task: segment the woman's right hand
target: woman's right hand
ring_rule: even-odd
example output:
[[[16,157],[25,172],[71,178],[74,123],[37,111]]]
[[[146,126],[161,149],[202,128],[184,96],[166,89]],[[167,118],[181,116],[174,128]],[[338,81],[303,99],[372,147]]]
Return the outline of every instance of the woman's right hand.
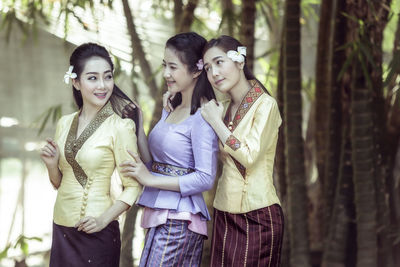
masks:
[[[134,120],[135,116],[136,111],[138,116],[138,121],[139,125],[136,126],[139,127],[143,127],[143,114],[141,109],[137,102],[133,101],[133,103],[126,105],[122,111],[122,117],[125,118],[129,118],[133,120]]]
[[[58,163],[60,155],[59,149],[57,144],[51,138],[47,138],[46,140],[47,144],[41,149],[41,151],[40,155],[47,168],[53,168],[58,167]]]
[[[175,94],[173,95],[168,91],[163,94],[163,108],[168,112],[172,112],[174,109],[171,102],[175,96]]]

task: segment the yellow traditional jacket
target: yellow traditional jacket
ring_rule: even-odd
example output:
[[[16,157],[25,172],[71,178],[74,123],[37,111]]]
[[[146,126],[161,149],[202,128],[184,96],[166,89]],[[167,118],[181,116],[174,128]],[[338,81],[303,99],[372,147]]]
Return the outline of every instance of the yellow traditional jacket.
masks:
[[[76,136],[79,112],[64,116],[59,121],[56,129],[55,140],[59,147],[60,151],[59,168],[62,174],[62,179],[58,191],[54,211],[54,223],[72,228],[82,217],[89,216],[97,217],[110,207],[113,203],[110,197],[110,188],[111,176],[115,168],[120,171],[119,164],[126,160],[131,159],[127,151],[128,148],[137,154],[137,142],[135,134],[135,123],[129,119],[123,119],[114,113],[110,103],[107,103],[98,113],[78,138]],[[134,180],[120,175],[124,189],[118,199],[132,206],[141,191],[141,186]]]
[[[214,201],[214,207],[219,210],[234,213],[244,213],[275,204],[280,204],[273,182],[273,170],[278,134],[278,129],[282,122],[277,104],[274,98],[265,93],[256,81],[251,81],[252,87],[242,101],[233,119],[229,118],[230,110],[230,103],[226,103],[225,123],[233,134],[228,138],[225,144],[220,143],[220,151],[223,164],[222,174],[219,180]]]

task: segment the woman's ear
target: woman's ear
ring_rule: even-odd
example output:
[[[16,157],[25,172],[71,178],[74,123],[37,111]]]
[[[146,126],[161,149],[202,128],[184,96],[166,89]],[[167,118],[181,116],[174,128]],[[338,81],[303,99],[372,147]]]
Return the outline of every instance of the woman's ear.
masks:
[[[194,73],[193,78],[194,79],[198,78],[200,75],[202,71],[198,71]]]
[[[243,70],[244,68],[245,63],[243,62],[239,62],[241,63],[237,63],[239,68],[239,69]]]
[[[75,88],[79,91],[80,91],[80,86],[79,81],[75,78],[76,79],[72,79],[72,83]]]

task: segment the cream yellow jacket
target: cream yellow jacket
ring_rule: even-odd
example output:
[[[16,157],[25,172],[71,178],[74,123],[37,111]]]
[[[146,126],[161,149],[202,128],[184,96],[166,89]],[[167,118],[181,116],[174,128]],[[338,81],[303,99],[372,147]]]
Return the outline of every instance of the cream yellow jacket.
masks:
[[[97,217],[110,207],[113,203],[110,197],[110,186],[111,176],[115,168],[120,171],[119,164],[126,160],[131,158],[126,150],[129,149],[137,154],[137,146],[135,132],[135,125],[133,121],[129,119],[123,119],[113,112],[111,107],[108,103],[99,113],[109,113],[103,122],[97,122],[99,125],[90,124],[82,134],[85,140],[81,140],[83,144],[76,154],[75,158],[76,164],[71,165],[67,160],[65,150],[69,132],[77,113],[64,116],[59,120],[56,131],[55,139],[60,149],[59,167],[62,174],[62,180],[58,190],[56,201],[54,208],[54,223],[72,228],[83,216],[92,216]],[[126,178],[120,174],[124,189],[118,199],[132,206],[141,191],[141,187],[134,179]],[[79,165],[87,176],[83,182],[77,178],[79,173]],[[93,119],[95,124],[97,119]],[[74,146],[75,142],[70,145]]]
[[[248,93],[243,100],[233,120],[237,124],[234,128],[230,137],[225,144],[220,143],[220,151],[223,164],[223,171],[218,183],[216,194],[214,201],[214,207],[219,210],[234,213],[244,213],[275,204],[280,204],[273,182],[273,170],[278,134],[278,129],[282,122],[277,104],[274,98],[268,95],[255,85]],[[245,169],[243,176],[234,161],[235,158]]]

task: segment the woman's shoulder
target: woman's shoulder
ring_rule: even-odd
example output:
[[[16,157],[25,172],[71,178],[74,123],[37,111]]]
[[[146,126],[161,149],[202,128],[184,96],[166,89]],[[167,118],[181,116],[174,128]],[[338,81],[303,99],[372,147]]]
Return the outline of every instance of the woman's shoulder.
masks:
[[[110,127],[110,130],[114,129],[117,130],[121,130],[128,129],[130,130],[135,129],[135,122],[131,119],[127,118],[123,118],[118,115],[119,114],[114,113],[106,120]]]
[[[258,102],[258,105],[267,108],[278,108],[278,106],[277,102],[275,98],[266,93],[262,93],[264,94],[261,94],[257,102]]]
[[[58,124],[64,124],[69,122],[73,120],[76,115],[79,111],[77,111],[75,112],[61,116],[58,122]]]

